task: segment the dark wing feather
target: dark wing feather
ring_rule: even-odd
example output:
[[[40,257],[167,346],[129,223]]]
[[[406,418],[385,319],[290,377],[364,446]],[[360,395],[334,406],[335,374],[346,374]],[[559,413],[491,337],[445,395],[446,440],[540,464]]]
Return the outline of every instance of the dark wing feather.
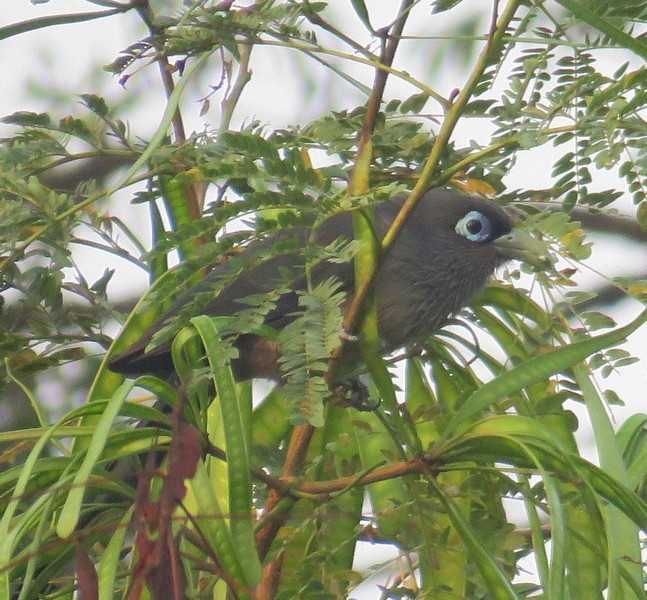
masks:
[[[298,252],[284,252],[256,264],[260,255],[277,243],[295,239],[299,248],[306,244],[310,230],[303,228],[296,228],[278,232],[267,239],[252,243],[236,258],[252,265],[224,286],[214,297],[201,307],[196,307],[196,314],[206,314],[212,316],[233,316],[250,305],[240,301],[250,296],[268,294],[285,285],[290,273],[295,278],[290,288],[294,291],[280,295],[275,306],[268,314],[265,323],[277,329],[281,329],[294,319],[293,314],[298,311],[298,291],[305,288],[304,259]],[[154,335],[159,331],[200,293],[212,291],[218,286],[218,281],[231,275],[231,266],[225,263],[215,267],[202,282],[181,295],[167,312],[160,317],[144,334],[140,340],[110,361],[109,366],[111,370],[128,375],[148,373],[166,376],[173,370],[170,352],[170,341],[146,351]],[[339,238],[352,239],[352,221],[349,213],[341,213],[330,218],[318,228],[315,241],[322,245],[327,245]],[[334,264],[324,261],[313,268],[313,278],[316,283],[332,276],[337,278],[345,291],[350,292],[353,287],[353,268],[351,263]]]

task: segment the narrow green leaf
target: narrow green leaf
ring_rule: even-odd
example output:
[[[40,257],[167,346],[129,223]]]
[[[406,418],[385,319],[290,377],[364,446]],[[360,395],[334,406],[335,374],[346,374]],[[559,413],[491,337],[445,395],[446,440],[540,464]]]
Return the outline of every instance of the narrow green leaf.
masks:
[[[647,311],[643,311],[633,322],[614,331],[565,346],[527,360],[495,378],[473,393],[451,419],[444,433],[445,438],[452,434],[458,426],[465,423],[472,417],[489,406],[522,388],[547,378],[573,366],[600,350],[620,343],[647,321]]]
[[[365,26],[369,32],[373,32],[374,30],[370,22],[370,17],[364,0],[351,0],[351,3],[358,17]]]
[[[160,176],[158,179],[168,215],[170,220],[172,229],[176,231],[183,225],[191,223],[195,219],[194,213],[198,208],[191,206],[192,198],[185,193],[185,184],[180,177]],[[198,247],[198,241],[195,239],[187,239],[182,242],[179,249],[182,260],[185,260],[195,254]]]
[[[185,89],[193,74],[203,66],[215,50],[211,52],[207,52],[201,55],[185,69],[183,74],[177,83],[169,98],[163,114],[158,128],[146,148],[135,162],[129,169],[120,183],[107,192],[106,195],[110,195],[120,190],[140,169],[146,165],[155,151],[159,148],[166,138],[168,130],[178,109],[180,100]]]
[[[528,293],[518,289],[500,285],[490,285],[476,297],[477,304],[489,305],[497,309],[502,309],[522,315],[526,319],[531,319],[538,324],[547,327],[550,325],[551,316],[526,294]]]
[[[647,433],[647,414],[641,413],[630,415],[621,425],[616,434],[617,442],[623,454],[626,467],[630,464],[637,444],[641,446],[640,438],[644,437]]]
[[[520,474],[519,479],[523,489],[523,500],[532,536],[532,544],[534,555],[534,559],[540,583],[544,589],[549,589],[550,569],[544,539],[544,535],[537,505],[535,504],[530,484],[530,478],[524,474]]]
[[[169,270],[168,253],[154,252],[148,261],[149,272],[149,278],[151,285],[166,274]],[[152,234],[152,248],[157,248],[160,240],[165,234],[165,227],[160,208],[156,202],[151,202],[149,205],[150,218]],[[158,310],[162,307],[157,306]]]
[[[634,567],[628,567],[627,571],[637,585],[642,585],[643,574],[641,565],[639,531],[616,507],[606,508],[607,539],[609,558],[609,593],[612,598],[624,596],[628,591],[618,571],[619,561],[627,557],[632,561]],[[615,477],[621,483],[626,486],[629,481],[621,453],[616,443],[616,436],[604,405],[586,370],[580,365],[576,365],[573,369],[590,417],[601,468]]]
[[[196,476],[188,483],[193,499],[198,506],[197,523],[202,533],[213,549],[223,570],[233,579],[242,583],[247,580],[240,562],[240,557],[236,547],[224,512],[214,492],[213,486],[203,462],[198,462]]]
[[[291,405],[281,386],[276,386],[254,410],[252,415],[251,436],[252,445],[270,448],[278,447],[281,441],[286,439],[292,428],[290,416],[291,410]]]
[[[9,535],[4,541],[10,549],[19,548],[26,539],[31,541],[30,549],[35,549],[36,555],[42,547],[38,542],[48,529],[51,522],[51,507],[53,494],[48,493],[39,497],[29,505],[25,511],[14,519],[12,529]],[[15,561],[0,570],[0,599],[5,600],[13,600],[14,596],[4,592],[12,582],[11,577],[13,568],[21,563],[19,554]],[[37,521],[39,524],[37,532],[34,536],[33,525]],[[60,479],[63,484],[69,484],[69,477]],[[31,557],[27,568],[29,573],[32,564]]]
[[[355,552],[364,499],[364,491],[362,487],[354,487],[339,494],[323,507],[322,514],[317,518],[318,548],[326,554],[326,567],[324,575],[330,578],[328,585],[332,588],[335,584],[334,579],[339,572],[351,572]],[[332,462],[335,474],[339,477],[347,475],[347,465],[356,464],[359,458],[359,448],[353,435],[355,427],[351,412],[346,408],[331,405],[327,407],[325,422],[321,437],[322,454],[327,458],[319,464],[317,477],[322,480],[330,470]]]
[[[586,482],[594,491],[615,505],[641,529],[647,530],[647,504],[639,497],[611,475],[603,470],[569,451],[560,440],[560,436],[536,420],[528,417],[513,415],[500,415],[482,419],[458,436],[446,441],[434,451],[446,461],[494,460],[511,464],[520,467],[526,467],[530,465],[516,449],[518,441],[522,440],[526,446],[531,447],[545,469],[558,471],[565,474],[576,470],[579,478]]]
[[[378,327],[377,309],[374,294],[370,291],[364,301],[360,345],[366,366],[380,394],[385,406],[390,409],[395,409],[397,402],[393,383],[381,353],[381,344]],[[374,273],[377,268],[380,243],[375,234],[374,221],[374,212],[369,206],[361,210],[353,211],[353,226],[355,238],[361,241],[360,249],[356,255],[354,261],[356,288],[361,287],[369,274]],[[367,165],[362,164],[357,166],[354,176],[360,179],[364,177],[368,178]]]
[[[129,524],[133,514],[134,506],[132,506],[124,515],[118,524],[116,529],[112,536],[103,553],[98,568],[98,580],[99,600],[113,600],[115,591],[118,587],[117,581],[119,564]]]
[[[90,403],[111,396],[116,386],[124,381],[124,376],[111,372],[107,367],[108,362],[118,353],[137,341],[141,335],[155,320],[169,304],[161,302],[145,309],[148,296],[155,288],[153,288],[141,298],[129,316],[120,333],[104,356],[87,397],[87,402]],[[165,402],[172,406],[177,395],[168,384],[156,378],[140,379],[143,385],[155,393],[163,393]],[[173,277],[172,272],[167,272],[155,282],[155,286],[163,285],[165,281]],[[79,450],[87,446],[88,440],[76,439],[73,446],[74,450]],[[91,416],[83,420],[81,424],[90,426],[96,422],[96,417]],[[174,298],[169,297],[167,301],[171,303]]]
[[[434,487],[437,495],[447,510],[453,525],[465,544],[468,550],[472,555],[491,595],[498,600],[520,600],[512,584],[486,548],[481,545],[473,530],[453,501],[438,484],[433,477],[429,479]]]
[[[629,35],[614,25],[586,7],[581,1],[575,0],[557,0],[557,2],[563,6],[575,16],[605,34],[619,45],[633,52],[642,58],[647,60],[647,45],[642,39]]]
[[[245,427],[250,425],[250,417],[245,417],[243,413],[250,408],[241,406],[233,372],[228,364],[221,366],[221,357],[226,351],[216,324],[217,320],[201,314],[191,320],[203,343],[211,368],[218,401],[221,407],[227,454],[229,487],[229,509],[232,516],[230,522],[231,532],[239,562],[244,570],[246,584],[253,590],[260,581],[262,573],[260,561],[256,550],[253,526],[252,482],[250,472],[250,431]]]
[[[560,484],[555,478],[551,477],[542,466],[541,461],[537,460],[528,449],[536,464],[544,485],[551,523],[551,556],[547,598],[565,598],[566,551],[567,543],[567,512],[563,507],[559,492]]]
[[[628,517],[640,528],[645,532],[647,529],[647,504],[638,496],[619,482],[610,474],[581,458],[577,457],[572,457],[573,461],[581,472],[583,473],[586,480],[596,492],[605,498],[620,510],[624,514]]]
[[[45,412],[42,408],[37,398],[25,384],[12,373],[10,362],[8,357],[5,357],[4,363],[7,374],[11,381],[18,386],[29,401],[33,409],[39,423],[44,430],[46,427],[46,423]],[[61,446],[58,450],[62,450]]]
[[[628,485],[631,489],[635,489],[642,484],[647,476],[647,436],[641,436],[639,444],[633,449],[630,462],[627,467],[628,473]]]
[[[438,438],[438,429],[434,420],[425,413],[439,406],[425,376],[421,362],[418,358],[412,358],[407,361],[406,368],[405,403],[412,416],[421,411],[423,417],[415,419],[415,429],[419,447],[424,451]]]
[[[384,424],[375,413],[366,412],[356,415],[354,430],[363,469],[368,471],[387,462],[390,456],[397,456],[401,451]],[[407,504],[411,500],[405,485],[401,477],[370,484],[367,488],[373,510],[376,515],[381,533],[388,539],[394,539],[398,534],[401,528],[401,518],[394,514],[394,509]]]
[[[100,418],[82,463],[74,479],[66,500],[59,517],[56,528],[57,534],[62,538],[67,538],[74,530],[78,521],[83,498],[88,480],[104,448],[107,439],[112,430],[114,421],[118,415],[129,393],[133,387],[133,382],[126,382],[121,385],[109,400],[103,413]]]
[[[328,69],[329,69],[338,76],[354,87],[362,94],[367,97],[371,95],[371,88],[367,86],[357,79],[348,74],[347,72],[340,68],[331,61],[328,61],[320,57],[318,54],[304,50],[303,52],[307,54],[311,59],[323,65]]]
[[[37,529],[32,538],[29,550],[29,561],[22,580],[22,584],[18,600],[23,600],[29,597],[30,586],[38,565],[37,557],[45,542],[47,532],[51,523],[51,511],[55,496],[53,495],[48,495],[47,499],[43,504],[43,508],[38,521]]]
[[[98,19],[115,15],[131,9],[129,4],[125,3],[123,7],[105,11],[95,12],[74,13],[42,17],[23,21],[0,28],[0,41],[27,32],[50,27],[56,25],[64,25]]]

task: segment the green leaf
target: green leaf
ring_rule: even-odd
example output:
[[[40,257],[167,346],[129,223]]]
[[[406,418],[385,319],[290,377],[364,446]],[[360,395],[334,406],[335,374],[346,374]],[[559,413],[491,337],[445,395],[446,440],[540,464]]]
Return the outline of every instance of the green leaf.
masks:
[[[628,558],[632,565],[625,569],[636,585],[642,585],[643,578],[640,555],[639,530],[616,508],[604,509],[608,526],[607,542],[609,557],[609,597],[618,597],[628,592],[618,570],[621,559]],[[590,376],[581,365],[576,365],[573,370],[589,414],[594,434],[601,467],[625,486],[629,484],[629,479],[622,459],[621,452],[616,442],[616,436],[605,407]]]
[[[97,95],[93,94],[81,94],[81,98],[83,99],[84,103],[89,109],[100,117],[106,117],[110,111],[106,102],[103,98]]]
[[[73,483],[59,517],[56,528],[57,533],[61,538],[66,538],[72,534],[78,522],[83,499],[89,479],[106,443],[108,436],[111,432],[115,420],[133,386],[133,382],[126,382],[119,387],[107,404],[105,409],[100,418],[82,463],[74,478]]]
[[[46,113],[38,113],[27,111],[19,111],[0,119],[2,123],[17,125],[23,127],[49,127],[51,124],[51,117]]]
[[[643,311],[632,323],[611,332],[568,345],[529,359],[500,375],[473,393],[458,410],[451,419],[444,433],[444,437],[452,434],[458,426],[465,423],[472,417],[482,410],[524,387],[548,378],[573,366],[595,353],[603,349],[623,342],[632,333],[647,321],[647,311]]]
[[[354,419],[355,427],[355,437],[359,450],[363,470],[369,471],[383,464],[388,456],[399,456],[401,450],[384,424],[375,413],[364,413],[359,415]],[[402,517],[395,512],[396,508],[406,505],[410,498],[403,480],[399,477],[371,484],[366,488],[381,532],[388,539],[395,539],[402,526]]]
[[[411,113],[418,114],[422,109],[425,105],[429,99],[429,95],[425,93],[419,93],[411,96],[404,100],[400,106],[399,111],[404,114]]]
[[[636,217],[640,226],[643,231],[647,231],[647,200],[643,200],[638,206],[636,212]]]
[[[220,354],[225,350],[217,324],[218,320],[201,314],[191,320],[203,343],[212,371],[212,375],[222,416],[226,445],[229,486],[229,510],[235,517],[230,520],[231,535],[237,557],[245,575],[245,583],[253,590],[261,580],[262,570],[255,544],[253,525],[252,483],[250,473],[250,419],[243,414],[249,407],[241,406],[233,373],[229,365],[220,366]]]
[[[276,386],[253,411],[251,437],[253,446],[268,448],[278,447],[282,440],[286,439],[292,428],[291,419],[291,408],[289,400],[282,386]]]
[[[333,278],[325,280],[310,290],[298,292],[299,309],[295,320],[291,322],[280,331],[277,339],[283,352],[279,360],[285,384],[285,391],[296,410],[293,416],[297,420],[305,420],[317,427],[323,425],[323,403],[329,392],[326,376],[330,365],[329,358],[341,344],[342,321],[343,317],[341,307],[346,298],[337,280]]]
[[[115,592],[118,588],[118,577],[119,565],[124,544],[128,531],[128,527],[132,518],[134,507],[130,507],[124,514],[109,542],[102,556],[97,570],[98,580],[99,600],[112,600],[115,596]]]
[[[433,13],[438,13],[443,12],[449,10],[459,4],[463,0],[436,0],[433,4]]]
[[[521,600],[507,576],[475,535],[472,528],[449,495],[436,482],[432,477],[430,480],[435,489],[437,495],[447,510],[453,525],[473,557],[480,572],[488,587],[488,591],[499,600]]]
[[[329,578],[327,585],[331,588],[336,585],[336,579],[339,573],[351,571],[358,537],[357,530],[362,518],[362,508],[365,496],[363,488],[357,486],[346,490],[325,504],[321,513],[317,515],[318,547],[326,556],[324,578]],[[325,478],[328,470],[332,467],[339,478],[347,475],[348,464],[357,464],[359,449],[354,439],[354,426],[351,410],[331,405],[327,409],[325,425],[321,436],[323,457],[317,475],[319,479]]]
[[[123,7],[116,8],[112,10],[97,12],[74,13],[68,14],[56,15],[28,20],[6,26],[0,28],[0,41],[27,32],[50,27],[54,25],[63,25],[93,20],[111,16],[130,10],[131,6],[126,3]]]
[[[620,46],[630,50],[642,58],[647,60],[647,45],[642,39],[634,37],[626,33],[584,6],[583,3],[576,0],[558,0],[556,1],[567,9],[578,18],[605,34]]]
[[[369,32],[373,32],[374,30],[370,22],[370,18],[369,13],[364,0],[351,0],[351,4],[357,15]]]
[[[245,582],[248,578],[241,564],[239,552],[227,522],[228,511],[223,510],[204,463],[200,460],[197,465],[196,475],[188,484],[193,499],[198,507],[197,514],[202,534],[213,549],[224,572],[238,582]]]

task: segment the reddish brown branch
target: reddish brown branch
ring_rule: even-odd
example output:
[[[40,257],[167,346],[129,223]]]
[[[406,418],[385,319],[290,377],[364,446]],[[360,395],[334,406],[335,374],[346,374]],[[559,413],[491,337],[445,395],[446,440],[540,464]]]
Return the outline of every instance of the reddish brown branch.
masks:
[[[295,427],[291,437],[281,479],[284,483],[292,481],[303,465],[310,442],[314,433],[314,429],[312,425],[307,424]],[[289,517],[289,512],[282,512],[281,517],[272,519],[262,528],[258,532],[256,538],[257,549],[262,560],[265,557],[277,533]],[[283,489],[273,489],[270,493],[264,509],[265,514],[273,513],[279,502],[287,495],[284,486]]]
[[[156,52],[156,60],[167,99],[170,99],[175,87],[172,73],[176,70],[169,62],[164,52],[163,42],[159,39],[165,30],[155,24],[154,16],[149,2],[144,0],[136,9],[151,33]],[[201,218],[205,189],[201,183],[183,183],[182,190],[192,219],[196,220]],[[173,138],[175,143],[180,144],[186,141],[186,134],[181,113],[178,105],[172,118]]]
[[[354,194],[360,186],[356,177],[368,181],[367,170],[371,157],[371,140],[389,72],[377,68],[372,92],[367,105],[367,111],[359,137],[355,171],[351,185]],[[291,438],[283,474],[283,479],[294,477],[301,469],[306,457],[308,448],[314,432],[314,427],[308,424],[296,427]],[[384,65],[391,66],[413,0],[403,0],[397,17],[391,29],[390,35],[387,30],[382,32],[385,39],[381,60]],[[261,600],[270,600],[275,597],[278,590],[282,565],[282,553],[266,566],[257,597]],[[279,517],[271,520],[257,535],[257,546],[261,557],[265,556],[278,532],[290,516],[288,511],[283,511]],[[275,490],[271,493],[266,506],[266,512],[271,512],[285,495]],[[337,353],[332,359],[329,377],[333,377],[339,356]],[[358,306],[353,322],[358,319],[361,306]]]

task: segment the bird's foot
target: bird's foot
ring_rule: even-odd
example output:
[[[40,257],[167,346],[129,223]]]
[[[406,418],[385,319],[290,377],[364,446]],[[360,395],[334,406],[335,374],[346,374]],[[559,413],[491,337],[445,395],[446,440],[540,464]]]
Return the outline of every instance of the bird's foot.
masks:
[[[350,379],[337,384],[332,390],[334,403],[339,406],[344,407],[352,407],[363,412],[371,412],[377,409],[379,405],[379,401],[372,401],[367,387],[357,379]]]
[[[351,334],[351,333],[344,330],[340,333],[340,338],[345,342],[357,342],[361,339],[359,335]]]

